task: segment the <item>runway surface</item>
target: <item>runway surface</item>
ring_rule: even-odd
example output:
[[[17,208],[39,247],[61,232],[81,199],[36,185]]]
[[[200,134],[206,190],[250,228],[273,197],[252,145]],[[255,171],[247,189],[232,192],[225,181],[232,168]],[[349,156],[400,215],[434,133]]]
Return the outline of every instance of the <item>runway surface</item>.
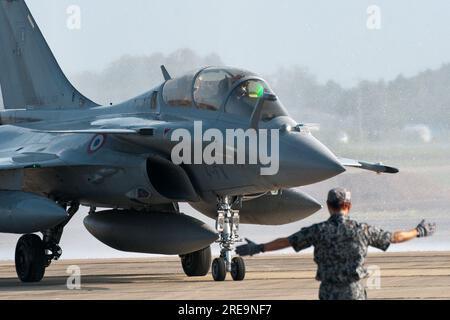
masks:
[[[227,281],[220,283],[212,281],[211,275],[199,278],[187,278],[182,271],[179,259],[173,258],[96,260],[66,260],[53,263],[47,270],[45,279],[40,284],[22,284],[17,280],[13,263],[0,263],[0,299],[156,299],[190,299],[194,300],[225,299],[316,299],[319,283],[314,280],[315,266],[311,255],[286,255],[280,256],[262,255],[258,257],[246,259],[247,267],[247,276],[244,282],[234,282],[228,274]],[[367,265],[375,272],[369,284],[375,288],[367,291],[370,299],[450,299],[450,252],[439,252],[415,253],[394,253],[370,254]],[[72,265],[78,265],[81,271],[81,290],[69,290],[66,285],[68,277],[67,268]],[[376,277],[378,269],[381,277]]]

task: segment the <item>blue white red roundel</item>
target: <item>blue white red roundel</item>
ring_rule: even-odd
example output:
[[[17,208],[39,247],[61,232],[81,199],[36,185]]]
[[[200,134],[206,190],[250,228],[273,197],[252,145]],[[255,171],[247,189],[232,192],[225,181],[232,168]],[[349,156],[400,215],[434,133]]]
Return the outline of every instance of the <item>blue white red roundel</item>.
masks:
[[[106,135],[104,134],[99,134],[94,136],[89,144],[88,151],[88,153],[92,154],[93,153],[99,150],[105,144],[106,140]]]

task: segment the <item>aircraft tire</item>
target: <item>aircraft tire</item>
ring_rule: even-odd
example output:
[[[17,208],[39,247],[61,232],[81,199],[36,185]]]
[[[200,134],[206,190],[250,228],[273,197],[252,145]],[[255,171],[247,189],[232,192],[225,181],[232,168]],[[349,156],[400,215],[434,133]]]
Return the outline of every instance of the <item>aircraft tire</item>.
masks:
[[[208,247],[198,251],[182,256],[181,259],[182,266],[185,273],[188,277],[199,277],[204,276],[208,274],[211,263],[211,249],[209,245]]]
[[[231,275],[234,281],[243,281],[245,277],[246,271],[245,264],[244,260],[240,257],[235,257],[232,259],[231,270]]]
[[[40,237],[34,234],[26,234],[19,238],[16,246],[15,255],[15,264],[18,277],[22,282],[29,283],[41,281],[44,276],[46,265],[46,260],[44,244]]]
[[[222,258],[215,258],[212,264],[212,274],[214,281],[224,281],[226,277],[227,272],[226,271],[226,267],[225,260]]]

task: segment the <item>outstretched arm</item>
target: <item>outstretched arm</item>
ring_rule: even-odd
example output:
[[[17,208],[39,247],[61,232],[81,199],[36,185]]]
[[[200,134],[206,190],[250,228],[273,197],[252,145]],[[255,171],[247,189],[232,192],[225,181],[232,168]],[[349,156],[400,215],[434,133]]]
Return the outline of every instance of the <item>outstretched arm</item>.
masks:
[[[236,247],[236,253],[242,256],[246,256],[250,255],[251,256],[264,252],[281,250],[290,247],[291,245],[288,238],[281,238],[265,244],[257,244],[246,238],[247,244]]]
[[[418,237],[425,237],[433,235],[435,231],[436,227],[435,223],[426,223],[424,219],[421,222],[416,228],[409,231],[398,231],[394,233],[393,234],[391,240],[392,243],[400,243],[408,241]]]
[[[395,244],[409,241],[417,237],[418,234],[417,229],[412,229],[414,230],[406,231],[397,231],[392,234],[391,243],[393,243]]]
[[[311,226],[303,229],[287,238],[280,238],[265,244],[257,244],[246,238],[247,244],[236,247],[236,253],[241,256],[252,256],[262,252],[275,251],[291,247],[293,247],[295,251],[299,251],[307,248],[311,246],[313,241],[314,235],[316,232],[315,226]]]
[[[291,247],[291,245],[288,239],[289,238],[281,238],[265,244],[263,244],[263,252],[274,251],[281,250],[286,248]]]

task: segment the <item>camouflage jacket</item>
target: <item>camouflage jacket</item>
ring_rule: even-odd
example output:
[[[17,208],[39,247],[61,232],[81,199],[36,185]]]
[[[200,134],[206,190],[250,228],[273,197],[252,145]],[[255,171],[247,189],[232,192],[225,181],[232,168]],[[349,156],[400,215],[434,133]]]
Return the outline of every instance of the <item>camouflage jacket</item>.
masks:
[[[327,221],[304,228],[298,232],[289,237],[289,242],[297,252],[314,245],[314,260],[318,267],[316,278],[319,281],[334,283],[349,283],[361,280],[367,276],[367,271],[364,266],[368,246],[370,246],[386,251],[391,243],[391,233],[368,225],[363,223],[359,223],[342,215],[332,215]]]

